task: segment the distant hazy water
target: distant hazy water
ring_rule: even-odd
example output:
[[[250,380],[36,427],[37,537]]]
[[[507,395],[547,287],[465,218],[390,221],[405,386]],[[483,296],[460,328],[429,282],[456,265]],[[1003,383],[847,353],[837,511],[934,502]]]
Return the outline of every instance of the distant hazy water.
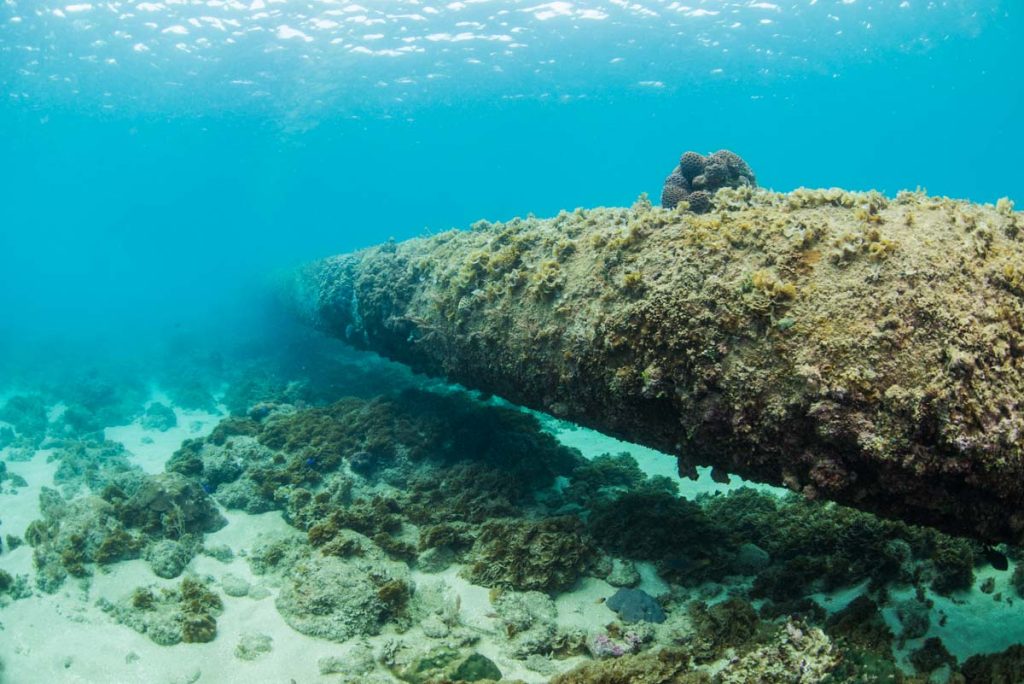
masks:
[[[265,275],[312,258],[380,241],[533,212],[541,216],[582,205],[628,204],[643,190],[655,197],[680,151],[732,148],[749,160],[764,185],[783,190],[802,185],[896,190],[920,185],[935,193],[992,202],[1003,194],[1023,200],[1024,88],[1015,41],[1024,33],[1023,9],[1013,2],[847,0],[640,2],[374,2],[254,0],[64,2],[3,0],[0,7],[0,328],[5,346],[39,333],[74,339],[152,339],[186,327],[229,336],[242,328]]]

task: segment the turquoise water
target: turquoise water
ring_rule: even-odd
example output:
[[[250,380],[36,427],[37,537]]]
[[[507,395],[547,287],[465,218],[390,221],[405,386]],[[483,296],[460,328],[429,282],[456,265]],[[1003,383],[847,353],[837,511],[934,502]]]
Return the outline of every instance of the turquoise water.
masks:
[[[716,682],[789,682],[948,681],[987,682],[999,667],[1020,667],[1022,651],[968,666],[968,658],[1024,643],[1024,550],[962,539],[724,478],[681,479],[670,457],[430,379],[315,335],[278,307],[278,283],[302,263],[386,241],[578,207],[629,206],[643,192],[655,201],[682,151],[735,150],[768,189],[830,186],[895,194],[903,188],[990,204],[1005,196],[1024,204],[1023,5],[1017,0],[643,0],[498,2],[485,0],[0,0],[0,618],[0,682],[414,682],[419,647],[456,644],[434,674],[473,662],[528,682],[588,682],[585,668],[663,653],[686,662],[680,671],[627,682],[692,682],[679,673],[725,672]],[[603,603],[620,587],[640,587],[646,619],[631,633]],[[205,611],[188,624],[158,624],[188,590]],[[144,504],[165,495],[177,516]],[[416,546],[428,533],[454,542]]]
[[[5,344],[34,335],[106,333],[112,339],[142,335],[238,313],[268,271],[376,242],[529,213],[544,216],[580,206],[629,204],[641,191],[657,198],[662,180],[683,150],[735,149],[751,163],[762,185],[783,191],[800,185],[884,190],[924,187],[932,193],[989,202],[1024,188],[1023,84],[1015,42],[1024,28],[1024,14],[1014,2],[819,0],[815,2],[428,3],[276,2],[58,2],[7,0],[0,6],[0,293]]]

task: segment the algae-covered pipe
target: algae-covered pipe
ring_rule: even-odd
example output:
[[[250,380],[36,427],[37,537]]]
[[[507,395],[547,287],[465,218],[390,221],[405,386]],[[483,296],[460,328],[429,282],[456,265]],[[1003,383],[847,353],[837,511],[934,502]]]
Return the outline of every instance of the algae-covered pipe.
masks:
[[[682,475],[701,465],[905,520],[991,541],[1024,541],[1024,334],[1024,218],[1007,199],[992,207],[904,192],[892,201],[876,193],[801,189],[785,195],[744,188],[720,190],[708,214],[652,207],[643,197],[631,208],[580,209],[551,218],[475,224],[470,229],[380,246],[310,264],[296,278],[294,299],[313,324],[353,344],[434,374],[677,456]]]

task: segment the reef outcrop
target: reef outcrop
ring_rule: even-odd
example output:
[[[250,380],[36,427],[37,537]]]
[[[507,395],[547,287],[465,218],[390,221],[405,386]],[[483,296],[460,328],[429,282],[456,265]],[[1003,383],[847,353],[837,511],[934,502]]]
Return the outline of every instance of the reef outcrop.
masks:
[[[737,188],[742,187],[753,187],[757,185],[755,175],[749,166],[738,154],[728,150],[720,150],[707,156],[691,151],[684,152],[679,163],[666,178],[663,184],[661,203],[664,208],[671,209],[675,208],[683,201],[687,202],[689,210],[702,215],[711,209],[711,195],[723,187]]]
[[[642,198],[631,208],[578,209],[547,220],[521,219],[380,246],[310,264],[296,276],[290,295],[302,315],[327,333],[415,368],[676,456],[683,475],[695,475],[697,465],[787,487],[807,495],[989,541],[1024,542],[1024,217],[1009,200],[986,206],[907,191],[890,200],[880,194],[802,189],[782,195],[745,186],[716,191],[705,214],[659,208]]]

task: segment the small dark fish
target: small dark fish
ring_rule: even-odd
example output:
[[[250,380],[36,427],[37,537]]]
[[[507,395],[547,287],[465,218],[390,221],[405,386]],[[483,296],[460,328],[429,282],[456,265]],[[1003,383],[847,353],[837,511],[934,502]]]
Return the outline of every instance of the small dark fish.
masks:
[[[990,546],[986,546],[984,550],[986,559],[994,569],[1001,571],[1007,570],[1009,565],[1007,556]]]

